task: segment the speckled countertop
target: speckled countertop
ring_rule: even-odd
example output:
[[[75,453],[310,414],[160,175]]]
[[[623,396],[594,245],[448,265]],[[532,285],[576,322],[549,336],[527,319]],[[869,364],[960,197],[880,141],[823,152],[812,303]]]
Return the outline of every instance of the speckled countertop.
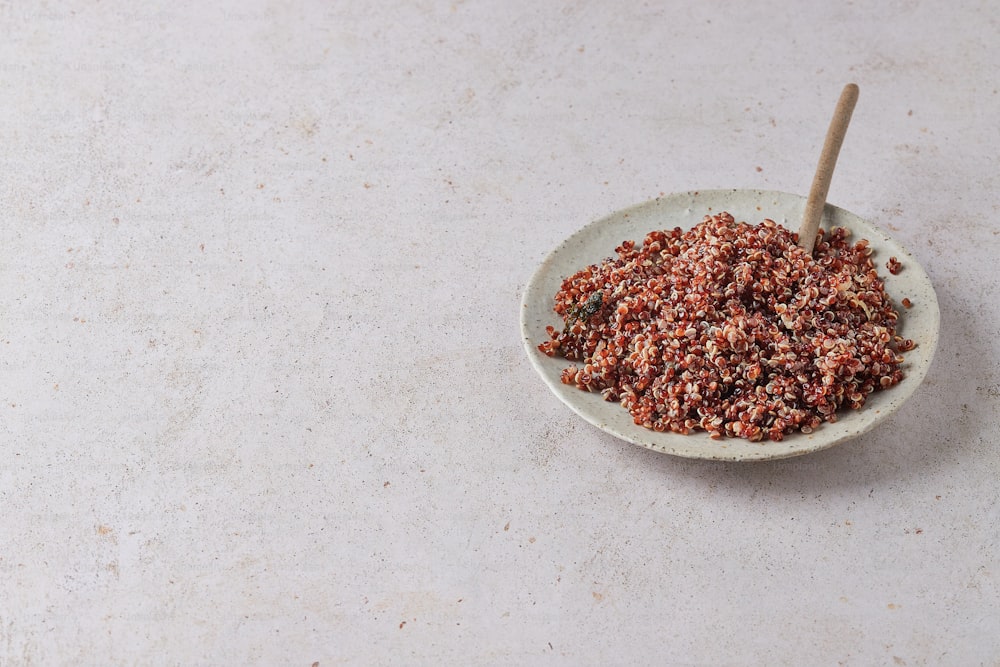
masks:
[[[1000,419],[998,274],[1000,174],[1000,13],[982,2],[757,3],[381,2],[128,3],[103,1],[0,5],[0,280],[0,444],[0,665],[511,665],[993,665],[1000,659]],[[663,193],[718,186],[806,192],[839,89],[853,79],[862,90],[828,199],[882,226],[913,251],[935,283],[942,313],[941,344],[926,382],[893,419],[854,442],[809,456],[753,466],[682,460],[623,443],[582,422],[547,390],[520,349],[518,311],[522,288],[547,252],[590,220]]]

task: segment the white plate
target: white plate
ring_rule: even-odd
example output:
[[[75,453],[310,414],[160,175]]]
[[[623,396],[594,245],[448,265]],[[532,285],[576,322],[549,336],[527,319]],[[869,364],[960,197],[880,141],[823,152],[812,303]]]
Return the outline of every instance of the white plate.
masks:
[[[560,383],[561,370],[572,363],[559,357],[548,357],[536,348],[547,339],[546,326],[563,327],[562,319],[553,311],[554,298],[564,278],[614,255],[614,248],[626,239],[640,243],[648,231],[678,227],[688,229],[702,220],[705,215],[728,211],[738,220],[755,224],[767,217],[793,230],[797,229],[807,198],[774,191],[732,189],[685,192],[669,195],[615,213],[591,223],[565,240],[548,256],[527,285],[522,299],[521,324],[523,342],[531,363],[558,398],[587,421],[610,434],[656,451],[691,458],[735,461],[780,459],[825,449],[865,433],[895,412],[922,382],[931,363],[939,335],[939,311],[936,295],[928,276],[912,255],[884,232],[851,212],[827,204],[821,225],[826,229],[838,226],[849,228],[852,240],[868,239],[873,250],[873,260],[900,314],[896,333],[914,340],[918,347],[904,354],[903,380],[888,390],[870,393],[862,410],[839,410],[837,423],[823,423],[810,434],[791,433],[781,442],[756,442],[735,438],[712,439],[702,430],[688,435],[660,433],[635,425],[627,411],[616,402],[605,402],[598,393],[591,393]],[[884,265],[890,256],[898,257],[904,267],[898,275],[891,275]],[[904,297],[912,301],[912,309],[903,308],[900,304]]]

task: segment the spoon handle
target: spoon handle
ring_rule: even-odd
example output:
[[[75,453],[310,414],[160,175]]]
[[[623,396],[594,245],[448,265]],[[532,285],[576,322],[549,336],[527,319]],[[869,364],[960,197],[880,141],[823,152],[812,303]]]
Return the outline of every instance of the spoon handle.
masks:
[[[809,193],[803,218],[798,233],[798,245],[808,253],[812,253],[837,159],[859,94],[859,87],[851,82],[844,87],[834,112],[825,140],[820,158]]]

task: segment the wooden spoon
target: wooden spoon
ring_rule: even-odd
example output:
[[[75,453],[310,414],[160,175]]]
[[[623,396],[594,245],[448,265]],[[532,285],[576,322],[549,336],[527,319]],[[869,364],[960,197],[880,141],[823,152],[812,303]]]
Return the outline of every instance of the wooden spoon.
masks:
[[[852,83],[844,87],[834,112],[825,140],[820,158],[809,193],[802,221],[798,233],[798,245],[808,253],[812,254],[836,162],[859,94],[859,87]]]

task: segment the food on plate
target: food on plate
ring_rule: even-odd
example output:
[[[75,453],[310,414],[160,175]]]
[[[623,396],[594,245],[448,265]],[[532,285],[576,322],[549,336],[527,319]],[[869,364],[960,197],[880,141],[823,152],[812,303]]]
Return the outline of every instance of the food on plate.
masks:
[[[562,330],[547,326],[549,339],[537,346],[546,354],[576,362],[562,371],[562,382],[621,403],[637,424],[653,430],[686,433],[703,429],[716,439],[726,436],[778,441],[797,430],[807,434],[824,422],[835,422],[839,408],[860,409],[871,392],[890,388],[902,379],[902,353],[916,345],[896,334],[898,315],[876,270],[867,240],[851,242],[846,228],[819,233],[812,256],[796,245],[797,235],[768,218],[753,226],[724,212],[709,216],[692,228],[649,232],[640,244],[627,240],[615,249],[616,256],[584,268],[564,280],[555,298],[554,310],[564,321]]]

